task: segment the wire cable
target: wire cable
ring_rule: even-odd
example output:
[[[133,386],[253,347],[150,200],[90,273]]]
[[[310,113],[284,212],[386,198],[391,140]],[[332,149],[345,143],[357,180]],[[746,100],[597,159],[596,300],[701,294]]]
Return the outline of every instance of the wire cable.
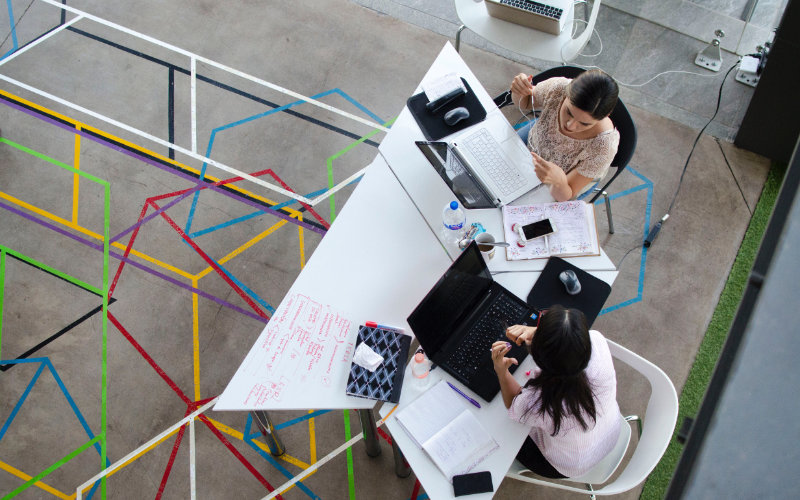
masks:
[[[678,185],[668,209],[666,213],[668,215],[672,211],[683,182],[685,174],[698,142],[702,135],[706,129],[716,117],[720,108],[722,92],[724,87],[725,82],[730,73],[739,65],[739,60],[734,65],[730,67],[723,78],[718,91],[718,97],[714,113],[699,132],[694,141],[691,149],[682,170]]]

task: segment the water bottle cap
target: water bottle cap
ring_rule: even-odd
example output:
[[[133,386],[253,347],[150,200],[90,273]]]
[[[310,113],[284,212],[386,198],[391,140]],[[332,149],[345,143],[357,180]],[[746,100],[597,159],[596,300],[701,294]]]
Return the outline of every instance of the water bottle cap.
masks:
[[[458,203],[457,201],[453,201],[450,203],[450,207],[453,211],[454,210],[458,209]]]
[[[425,357],[424,353],[420,352],[419,352],[415,354],[414,357],[415,362],[420,363],[424,362],[425,358]]]

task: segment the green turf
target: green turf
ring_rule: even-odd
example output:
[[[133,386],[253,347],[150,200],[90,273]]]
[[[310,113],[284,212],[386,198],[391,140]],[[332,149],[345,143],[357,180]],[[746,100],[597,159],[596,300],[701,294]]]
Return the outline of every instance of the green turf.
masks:
[[[763,189],[727,280],[679,399],[679,413],[677,423],[679,427],[685,416],[695,417],[702,400],[743,294],[753,263],[775,203],[786,169],[786,164],[773,163]],[[671,479],[683,448],[674,436],[664,456],[646,482],[640,498],[647,500],[664,498]]]

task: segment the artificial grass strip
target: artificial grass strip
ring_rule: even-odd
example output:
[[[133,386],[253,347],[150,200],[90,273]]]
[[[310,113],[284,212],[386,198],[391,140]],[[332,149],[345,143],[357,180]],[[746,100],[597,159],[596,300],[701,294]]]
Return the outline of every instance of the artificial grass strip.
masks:
[[[640,498],[646,500],[663,499],[683,450],[683,445],[676,441],[677,430],[686,416],[694,418],[698,411],[743,295],[745,287],[764,233],[772,212],[786,171],[787,165],[774,162],[771,168],[725,285],[679,399],[679,412],[676,429],[671,442],[662,459],[646,481]]]

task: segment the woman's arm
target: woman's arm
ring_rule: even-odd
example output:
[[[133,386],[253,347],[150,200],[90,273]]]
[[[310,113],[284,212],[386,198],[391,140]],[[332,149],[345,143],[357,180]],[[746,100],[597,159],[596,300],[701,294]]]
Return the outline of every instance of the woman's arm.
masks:
[[[511,88],[512,102],[523,110],[531,110],[533,107],[533,102],[534,86],[530,83],[531,76],[521,73],[516,75],[512,81]]]
[[[509,366],[518,364],[516,359],[504,357],[511,348],[511,344],[503,341],[496,341],[492,347],[492,359],[497,376],[499,381],[504,404],[506,408],[510,408],[512,401],[521,391],[521,387],[508,370]]]
[[[534,164],[534,168],[538,178],[545,184],[549,186],[551,196],[557,201],[561,202],[570,200],[576,197],[593,179],[583,176],[573,169],[568,175],[557,165],[544,159],[534,152],[531,152]]]

